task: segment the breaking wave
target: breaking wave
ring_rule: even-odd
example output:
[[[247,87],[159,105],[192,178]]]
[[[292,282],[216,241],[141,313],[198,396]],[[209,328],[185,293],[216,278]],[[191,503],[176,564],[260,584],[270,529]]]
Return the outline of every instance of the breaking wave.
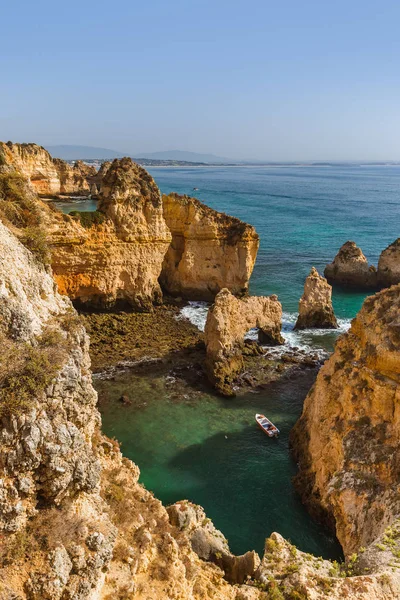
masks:
[[[283,312],[282,321],[282,335],[285,340],[285,345],[276,347],[269,348],[269,351],[277,356],[294,349],[299,350],[308,354],[317,354],[320,359],[326,358],[328,354],[332,352],[334,344],[338,337],[350,329],[351,319],[338,319],[339,328],[337,330],[321,329],[311,329],[299,331],[294,331],[294,327],[298,314],[296,313]],[[199,301],[191,301],[180,311],[180,316],[187,319],[196,326],[199,330],[204,331],[208,311],[210,304]],[[244,336],[248,339],[257,339],[257,329],[252,329]]]

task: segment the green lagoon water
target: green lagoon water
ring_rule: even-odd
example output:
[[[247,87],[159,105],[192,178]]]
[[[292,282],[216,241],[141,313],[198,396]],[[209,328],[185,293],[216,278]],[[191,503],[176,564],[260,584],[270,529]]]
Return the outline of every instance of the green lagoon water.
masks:
[[[258,393],[227,401],[201,391],[189,397],[174,392],[174,386],[158,373],[140,377],[128,371],[112,381],[98,381],[105,432],[121,441],[124,454],[134,460],[141,468],[141,481],[166,504],[185,498],[204,506],[208,514],[228,538],[233,552],[240,553],[252,548],[262,552],[264,538],[275,530],[287,537],[304,550],[328,557],[337,557],[340,552],[336,541],[311,520],[292,488],[291,479],[297,470],[287,451],[289,431],[300,414],[304,398],[312,382],[310,372]],[[322,271],[343,243],[350,239],[358,244],[372,263],[376,264],[381,251],[399,236],[400,167],[323,166],[319,167],[195,168],[156,168],[149,169],[163,192],[174,191],[194,195],[215,209],[234,215],[254,225],[260,236],[260,249],[251,282],[251,292],[255,294],[278,294],[284,309],[284,334],[288,345],[301,347],[308,351],[332,350],[337,333],[317,332],[294,333],[292,329],[305,278],[312,265]],[[343,332],[361,306],[365,294],[344,292],[335,288],[333,296],[335,310]],[[254,425],[255,412],[265,412],[283,432],[278,440],[270,440]],[[207,308],[203,303],[191,303],[184,312],[193,321],[202,325]],[[132,406],[123,406],[116,400],[125,392],[133,401]],[[90,201],[72,208],[94,210]]]

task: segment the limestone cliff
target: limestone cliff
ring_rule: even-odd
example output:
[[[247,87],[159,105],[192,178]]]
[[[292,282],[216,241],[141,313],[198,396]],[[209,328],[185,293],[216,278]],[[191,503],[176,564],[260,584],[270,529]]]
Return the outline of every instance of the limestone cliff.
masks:
[[[389,287],[392,285],[400,283],[400,238],[398,238],[381,253],[378,264],[378,281],[381,287]]]
[[[377,289],[377,273],[375,267],[369,265],[367,259],[361,250],[353,241],[347,241],[339,250],[333,262],[327,265],[324,271],[324,274],[329,283],[337,284],[348,288],[371,289]]]
[[[366,299],[360,312],[353,321],[350,331],[338,340],[333,354],[320,371],[314,386],[306,398],[302,416],[293,430],[292,439],[293,448],[299,462],[298,487],[304,499],[314,513],[325,519],[333,527],[346,554],[356,551],[360,546],[366,546],[382,533],[400,511],[400,320],[400,286],[395,286]]]
[[[208,207],[196,199],[176,194],[163,195],[164,218],[173,236],[163,263],[160,282],[164,290],[170,294],[190,299],[213,300],[216,294],[223,288],[227,288],[235,295],[241,296],[246,293],[258,250],[259,238],[254,228],[238,219],[216,211]]]
[[[384,538],[368,549],[357,567],[364,575],[355,573],[355,561],[351,560],[342,574],[338,566],[299,552],[275,533],[267,540],[265,556],[256,574],[258,558],[252,551],[239,558],[232,556],[222,535],[209,522],[200,508],[186,502],[178,503],[167,512],[160,502],[138,482],[139,468],[121,456],[118,445],[101,435],[95,392],[91,383],[87,335],[69,300],[59,295],[50,274],[33,254],[0,222],[0,332],[2,351],[0,366],[0,599],[5,600],[228,600],[314,599],[350,597],[359,600],[396,600],[399,596],[399,569],[396,563],[400,525],[386,531]],[[228,585],[221,566],[230,580],[247,580],[247,584]],[[267,333],[277,335],[276,327],[266,319]],[[218,563],[206,563],[199,555]]]
[[[99,213],[93,213],[89,223],[85,223],[80,215],[75,218],[53,214],[49,215],[49,236],[52,254],[52,269],[60,292],[83,305],[98,307],[110,307],[121,301],[138,309],[150,309],[153,302],[160,302],[162,297],[158,279],[164,257],[172,237],[164,221],[160,193],[152,177],[140,166],[126,158],[112,162],[102,179],[99,200]]]
[[[170,523],[165,507],[137,482],[139,472],[136,466],[121,457],[118,446],[101,435],[99,415],[96,408],[96,394],[91,384],[87,335],[68,299],[59,295],[50,276],[31,253],[0,223],[0,255],[8,259],[0,262],[0,303],[2,358],[0,369],[0,527],[2,534],[0,549],[0,598],[31,600],[95,600],[117,598],[188,600],[207,597],[224,599],[259,598],[259,591],[250,589],[243,597],[239,588],[228,585],[223,578],[223,571],[216,566],[202,562],[192,549],[189,537]]]
[[[332,289],[324,277],[320,276],[316,269],[313,266],[305,282],[304,291],[299,303],[299,315],[295,325],[295,329],[320,328],[334,329],[338,327],[337,321],[332,306]]]
[[[242,349],[244,336],[251,328],[259,327],[259,342],[272,345],[284,343],[281,334],[282,307],[276,296],[264,297],[249,297],[242,299],[235,298],[227,289],[222,289],[217,295],[214,303],[208,313],[205,329],[206,357],[206,369],[209,380],[221,394],[229,396],[233,395],[233,381],[243,367]]]
[[[0,142],[0,164],[10,165],[27,178],[37,193],[43,196],[74,195],[89,195],[91,187],[88,179],[96,174],[95,168],[86,165],[78,160],[73,166],[60,159],[53,159],[49,153],[42,147],[36,144],[17,144]]]

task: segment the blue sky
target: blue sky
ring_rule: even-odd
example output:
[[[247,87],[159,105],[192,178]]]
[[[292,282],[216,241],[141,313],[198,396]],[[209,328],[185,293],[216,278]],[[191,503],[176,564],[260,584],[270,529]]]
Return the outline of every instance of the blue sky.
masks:
[[[16,1],[1,4],[0,94],[0,140],[35,141],[44,145],[76,144],[100,146],[131,153],[177,149],[214,153],[226,157],[282,160],[400,159],[400,3],[396,1],[347,0],[325,1],[214,0],[84,1]]]

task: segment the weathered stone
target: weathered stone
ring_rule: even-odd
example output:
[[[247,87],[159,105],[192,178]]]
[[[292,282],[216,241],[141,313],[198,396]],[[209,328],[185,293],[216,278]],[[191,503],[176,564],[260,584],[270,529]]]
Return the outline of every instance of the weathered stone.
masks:
[[[214,305],[209,310],[205,327],[206,359],[206,369],[209,380],[221,394],[230,396],[234,394],[232,385],[235,377],[239,374],[243,366],[242,352],[244,335],[247,331],[258,326],[260,342],[272,345],[282,344],[284,340],[281,335],[282,308],[276,296],[264,297],[249,297],[242,299],[235,298],[227,289],[223,289],[216,296]]]
[[[6,143],[0,142],[0,150],[4,160],[8,165],[12,166],[27,178],[37,193],[44,196],[73,195],[90,195],[90,184],[88,179],[96,174],[95,168],[86,165],[81,161],[77,161],[73,166],[60,159],[53,159],[49,153],[42,147],[32,143],[28,144]]]
[[[164,259],[160,280],[162,287],[167,293],[188,299],[205,300],[213,300],[216,294],[223,288],[227,288],[235,295],[240,296],[246,293],[256,257],[259,243],[259,237],[254,228],[238,219],[213,210],[195,198],[173,194],[163,195],[163,208],[165,221],[172,234],[172,240]]]
[[[104,222],[85,228],[79,221],[54,217],[50,226],[50,241],[52,248],[52,268],[59,290],[80,304],[93,307],[110,307],[119,302],[141,309],[149,310],[154,302],[161,302],[162,296],[158,280],[164,256],[172,238],[163,218],[161,195],[152,177],[138,165],[127,158],[113,161],[102,178],[99,200],[99,210],[104,217]]]
[[[400,512],[399,481],[400,477],[400,287],[399,284],[366,299],[361,310],[352,323],[350,331],[338,340],[333,354],[320,370],[315,384],[305,400],[303,412],[292,433],[292,445],[301,470],[297,479],[300,493],[313,512],[332,526],[346,554],[357,551],[360,546],[366,546],[379,536]]]
[[[316,269],[312,267],[311,271],[306,279],[304,287],[304,292],[299,302],[299,315],[295,325],[295,329],[321,328],[332,329],[339,327],[332,306],[332,288],[327,282],[325,278],[319,275]]]
[[[225,578],[232,583],[242,583],[253,576],[260,563],[260,559],[256,552],[252,551],[248,552],[241,556],[235,556],[230,552],[228,543],[226,539],[220,531],[216,529],[212,522],[206,516],[202,507],[193,504],[187,501],[180,501],[166,508],[172,524],[178,527],[185,532],[190,539],[192,547],[198,556],[204,560],[213,562],[222,568],[225,574]]]
[[[347,241],[340,249],[333,262],[327,265],[325,269],[324,274],[329,283],[336,284],[347,288],[372,289],[377,289],[377,272],[375,267],[368,264],[368,261],[361,250],[353,241]]]
[[[378,282],[381,287],[388,287],[400,283],[400,238],[398,238],[381,253],[378,264]]]

